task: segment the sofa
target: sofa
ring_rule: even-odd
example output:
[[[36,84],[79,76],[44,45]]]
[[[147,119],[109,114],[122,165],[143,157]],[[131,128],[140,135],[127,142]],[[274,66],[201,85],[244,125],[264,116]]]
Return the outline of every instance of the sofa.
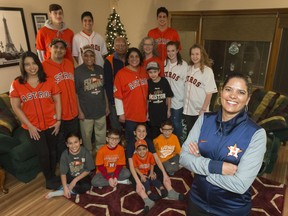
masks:
[[[13,175],[22,182],[26,183],[30,181],[35,178],[40,171],[40,167],[38,161],[38,157],[35,152],[30,142],[28,137],[14,113],[11,107],[9,97],[7,93],[2,93],[4,94],[0,94],[0,166],[5,170]]]
[[[265,129],[267,134],[267,148],[264,159],[262,169],[261,167],[260,174],[267,173],[271,173],[276,162],[278,157],[278,151],[281,143],[285,143],[288,139],[288,97],[282,94],[273,91],[269,91],[262,89],[255,89],[252,94],[248,106],[249,115],[250,115],[252,119]]]

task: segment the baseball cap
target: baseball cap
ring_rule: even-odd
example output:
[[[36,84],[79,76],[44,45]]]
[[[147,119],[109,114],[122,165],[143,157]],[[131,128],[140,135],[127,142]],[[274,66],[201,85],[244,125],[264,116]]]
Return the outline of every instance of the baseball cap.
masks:
[[[63,39],[59,38],[56,38],[52,39],[52,40],[50,44],[50,46],[52,46],[59,42],[63,44],[66,49],[67,45],[67,44]]]
[[[147,144],[148,143],[144,140],[137,140],[135,143],[135,148],[136,150],[139,146],[143,146],[148,147]]]
[[[157,62],[152,62],[154,61],[150,62],[147,64],[146,69],[147,71],[151,69],[155,69],[159,70],[159,66]]]
[[[83,54],[87,52],[87,51],[91,51],[95,56],[95,53],[93,47],[89,45],[86,45],[82,47],[81,50],[81,51]]]

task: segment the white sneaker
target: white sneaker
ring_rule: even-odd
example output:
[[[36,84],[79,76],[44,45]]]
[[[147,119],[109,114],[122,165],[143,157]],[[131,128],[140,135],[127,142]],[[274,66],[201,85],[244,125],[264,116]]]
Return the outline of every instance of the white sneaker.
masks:
[[[131,183],[129,179],[126,179],[124,180],[119,181],[118,179],[118,183],[120,184],[123,184],[130,185]]]

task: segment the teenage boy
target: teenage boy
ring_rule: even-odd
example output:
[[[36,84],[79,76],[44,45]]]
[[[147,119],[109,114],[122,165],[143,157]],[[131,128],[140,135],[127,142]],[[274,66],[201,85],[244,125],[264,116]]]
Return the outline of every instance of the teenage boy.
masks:
[[[65,23],[63,22],[64,16],[63,10],[61,6],[57,4],[52,4],[50,5],[49,6],[49,18],[45,23],[44,27],[43,27],[37,32],[36,41],[36,48],[38,55],[39,58],[41,62],[50,58],[51,55],[50,50],[50,44],[53,38],[60,38],[65,41],[66,45],[66,49],[65,58],[68,58],[73,64],[72,51],[72,42],[74,34],[73,31],[66,27]]]
[[[114,188],[119,183],[129,184],[130,182],[128,178],[130,177],[130,171],[125,167],[126,161],[124,148],[119,144],[120,140],[120,134],[118,130],[110,129],[107,135],[107,145],[102,146],[97,154],[96,159],[96,165],[97,171],[96,175],[92,178],[92,186],[97,187],[110,186]]]
[[[127,51],[128,47],[126,39],[122,37],[116,37],[114,41],[114,48],[115,52],[107,57],[105,60],[104,67],[104,73],[105,87],[109,103],[110,112],[109,117],[111,128],[117,129],[120,131],[122,130],[122,126],[119,121],[116,111],[114,97],[113,89],[114,85],[114,79],[118,71],[124,67],[125,65],[125,58]]]
[[[148,111],[150,124],[151,138],[153,139],[160,135],[160,131],[161,123],[169,118],[170,118],[171,114],[170,109],[171,111],[171,98],[173,97],[173,93],[169,84],[166,78],[159,76],[160,72],[160,68],[158,62],[151,62],[147,64],[146,70],[150,78],[148,81]]]
[[[162,134],[157,137],[157,138],[153,140],[155,149],[157,154],[161,161],[166,171],[169,175],[174,175],[174,173],[180,169],[179,164],[179,157],[181,149],[180,143],[176,135],[173,134],[173,128],[171,120],[167,120],[162,123],[161,128],[160,130]]]
[[[50,44],[50,49],[51,57],[42,63],[44,70],[48,77],[52,78],[58,85],[61,91],[61,102],[62,112],[61,119],[56,120],[61,121],[61,125],[58,137],[57,155],[59,160],[62,152],[66,149],[65,138],[69,132],[79,133],[78,113],[78,108],[75,88],[74,77],[74,67],[72,62],[64,57],[66,52],[67,45],[65,41],[59,38],[54,38]]]
[[[168,10],[164,7],[159,7],[157,10],[157,15],[158,27],[152,29],[148,32],[148,36],[153,38],[156,42],[158,47],[158,53],[159,57],[163,62],[166,58],[166,54],[167,56],[166,49],[166,44],[170,41],[178,41],[180,44],[180,38],[177,31],[176,30],[169,27],[168,26]],[[181,51],[181,44],[179,47]]]
[[[75,81],[76,91],[78,99],[78,104],[80,124],[80,128],[84,144],[87,149],[92,153],[93,148],[91,140],[92,136],[93,129],[94,127],[95,143],[95,150],[98,151],[101,146],[105,144],[106,132],[106,117],[109,113],[108,101],[104,87],[104,77],[103,79],[104,72],[102,67],[95,64],[95,53],[93,47],[89,45],[82,46],[82,56],[84,63],[79,66],[75,69]]]
[[[83,46],[88,45],[90,45],[93,49],[95,53],[95,64],[99,65],[99,66],[103,67],[104,63],[104,57],[107,53],[106,43],[105,42],[102,36],[94,31],[93,32],[93,27],[94,21],[92,13],[88,11],[86,11],[82,13],[81,17],[82,27],[82,31],[81,31],[74,36],[73,41],[73,46],[72,53],[74,58],[76,62],[80,65],[83,63],[83,59],[81,54],[82,52]]]

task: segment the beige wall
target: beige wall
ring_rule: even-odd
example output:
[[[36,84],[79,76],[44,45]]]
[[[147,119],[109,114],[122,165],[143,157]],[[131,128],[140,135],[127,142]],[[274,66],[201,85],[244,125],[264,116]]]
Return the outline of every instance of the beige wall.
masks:
[[[165,6],[170,11],[187,11],[210,10],[252,9],[279,8],[288,8],[288,0],[282,0],[273,1],[267,0],[243,0],[239,1],[231,0],[176,0],[56,0],[58,1],[44,0],[39,1],[33,0],[24,0],[18,1],[4,0],[0,0],[0,7],[19,7],[24,9],[25,18],[28,32],[31,50],[35,52],[35,37],[31,17],[31,13],[37,13],[48,12],[48,5],[52,3],[58,3],[64,8],[65,21],[70,28],[76,32],[81,30],[80,16],[83,11],[88,10],[93,13],[95,25],[95,30],[105,37],[108,16],[112,11],[112,7],[115,7],[117,12],[120,16],[121,21],[124,25],[129,40],[132,46],[138,47],[139,41],[147,34],[148,30],[156,26],[156,9],[161,6]],[[13,67],[0,68],[0,93],[3,92],[8,91],[12,80],[19,75],[18,65]],[[3,30],[0,28],[0,34],[4,34]]]

